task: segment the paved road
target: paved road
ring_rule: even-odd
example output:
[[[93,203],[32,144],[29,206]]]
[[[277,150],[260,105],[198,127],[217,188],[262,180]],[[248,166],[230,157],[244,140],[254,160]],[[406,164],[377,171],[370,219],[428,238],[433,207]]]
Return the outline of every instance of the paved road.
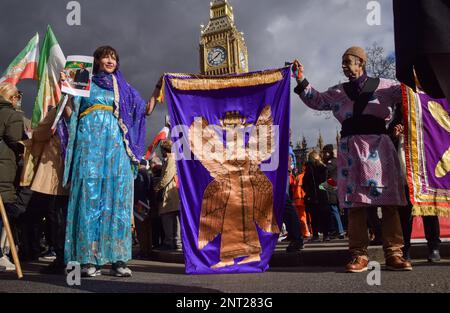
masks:
[[[415,268],[412,272],[397,272],[381,271],[381,286],[368,286],[367,281],[367,273],[355,274],[345,274],[342,267],[306,267],[272,268],[268,272],[259,274],[221,275],[191,276],[184,274],[184,266],[177,264],[171,264],[137,260],[130,262],[134,277],[126,279],[108,276],[106,270],[104,275],[95,278],[83,279],[80,287],[68,287],[65,276],[43,275],[38,272],[46,263],[40,262],[24,264],[24,280],[18,281],[13,273],[0,273],[0,293],[7,292],[31,292],[35,293],[46,292],[118,292],[122,293],[131,292],[196,293],[223,292],[230,293],[264,293],[279,292],[283,293],[336,292],[350,293],[355,292],[450,292],[450,260],[446,259],[439,263],[431,265],[424,261],[414,261]]]

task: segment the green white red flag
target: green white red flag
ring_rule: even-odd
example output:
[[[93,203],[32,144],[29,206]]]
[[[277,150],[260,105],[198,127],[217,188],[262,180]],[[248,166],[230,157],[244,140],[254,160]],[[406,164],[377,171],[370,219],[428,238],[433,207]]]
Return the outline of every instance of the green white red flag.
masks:
[[[37,70],[39,58],[39,36],[37,33],[28,43],[24,49],[20,52],[8,67],[0,79],[0,83],[6,82],[15,85],[20,81],[24,79],[37,79]]]
[[[38,77],[39,81],[38,92],[33,109],[32,122],[32,127],[36,127],[39,122],[44,118],[50,107],[56,106],[59,102],[61,98],[61,90],[59,84],[59,79],[60,73],[64,68],[66,60],[62,51],[50,26],[48,26],[42,47],[41,53],[38,66]]]

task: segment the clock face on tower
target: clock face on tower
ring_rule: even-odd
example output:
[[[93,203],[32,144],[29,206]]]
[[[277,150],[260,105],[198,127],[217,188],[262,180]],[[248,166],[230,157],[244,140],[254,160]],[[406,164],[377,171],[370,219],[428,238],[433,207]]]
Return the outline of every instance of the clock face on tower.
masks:
[[[209,50],[207,59],[209,64],[213,66],[218,66],[225,62],[227,56],[226,52],[224,48],[220,46],[218,46]]]

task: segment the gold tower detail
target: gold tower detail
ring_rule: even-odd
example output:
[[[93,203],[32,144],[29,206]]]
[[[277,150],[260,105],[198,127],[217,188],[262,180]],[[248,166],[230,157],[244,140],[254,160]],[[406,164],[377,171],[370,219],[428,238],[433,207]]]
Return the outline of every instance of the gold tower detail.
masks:
[[[238,31],[234,23],[234,18],[233,9],[227,0],[214,0],[210,5],[210,19],[206,27],[201,25],[200,50],[200,61],[201,73],[207,75],[224,75],[229,74],[244,73],[248,72],[248,53],[243,34]]]

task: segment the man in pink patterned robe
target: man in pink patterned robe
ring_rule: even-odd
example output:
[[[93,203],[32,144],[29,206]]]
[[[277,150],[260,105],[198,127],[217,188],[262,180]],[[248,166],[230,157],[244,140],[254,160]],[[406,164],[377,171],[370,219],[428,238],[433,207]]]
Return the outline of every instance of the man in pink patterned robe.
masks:
[[[403,238],[397,208],[406,204],[404,185],[405,178],[401,172],[396,150],[386,131],[386,122],[390,119],[395,105],[402,102],[400,84],[392,80],[368,78],[364,67],[368,59],[363,48],[351,47],[342,56],[342,69],[349,82],[332,87],[322,93],[315,90],[303,75],[303,66],[295,59],[293,69],[299,85],[294,90],[309,108],[324,111],[332,111],[336,119],[342,124],[341,139],[338,149],[338,193],[340,206],[349,209],[349,247],[352,259],[346,268],[347,273],[367,271],[369,242],[367,228],[366,206],[382,206],[383,220],[382,226],[383,242],[387,270],[412,270],[411,264],[404,259],[402,254]]]

